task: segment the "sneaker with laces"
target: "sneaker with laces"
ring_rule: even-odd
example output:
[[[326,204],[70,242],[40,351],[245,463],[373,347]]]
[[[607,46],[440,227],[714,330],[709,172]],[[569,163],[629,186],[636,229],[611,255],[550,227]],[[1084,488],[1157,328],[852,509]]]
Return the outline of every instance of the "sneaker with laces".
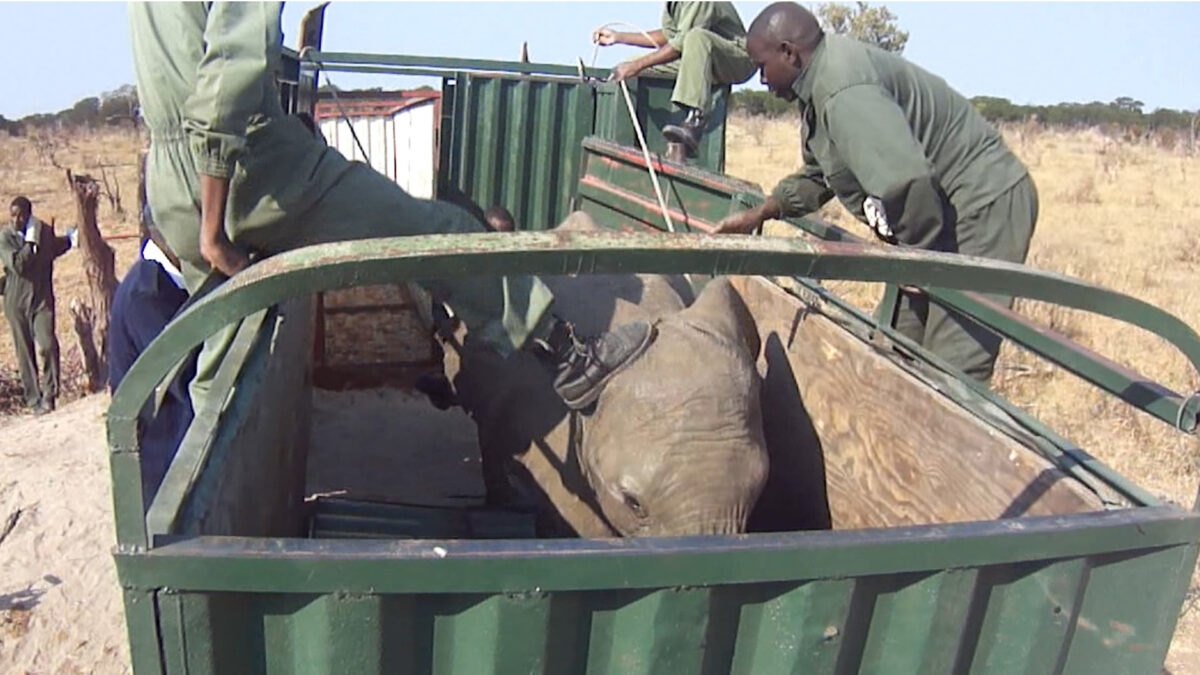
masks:
[[[598,336],[580,339],[569,324],[557,319],[548,339],[539,343],[544,358],[555,372],[554,388],[569,409],[578,410],[586,408],[596,401],[611,378],[636,360],[650,345],[658,333],[651,324],[641,321],[626,323]]]

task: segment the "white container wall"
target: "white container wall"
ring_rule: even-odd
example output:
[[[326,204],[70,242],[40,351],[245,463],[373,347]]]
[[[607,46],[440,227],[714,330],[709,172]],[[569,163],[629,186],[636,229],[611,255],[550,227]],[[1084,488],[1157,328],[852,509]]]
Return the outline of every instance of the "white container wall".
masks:
[[[436,152],[435,98],[413,104],[388,115],[352,115],[348,119],[333,115],[319,121],[319,128],[327,143],[341,152],[346,158],[365,162],[398,184],[413,196],[428,199],[434,197]],[[354,139],[355,133],[369,156],[364,157]],[[350,131],[350,123],[354,128],[354,134]]]

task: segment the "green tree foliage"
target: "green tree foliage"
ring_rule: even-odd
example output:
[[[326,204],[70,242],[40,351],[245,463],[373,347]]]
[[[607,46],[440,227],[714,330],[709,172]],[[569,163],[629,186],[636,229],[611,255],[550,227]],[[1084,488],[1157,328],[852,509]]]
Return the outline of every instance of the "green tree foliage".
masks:
[[[815,13],[826,32],[846,35],[863,42],[874,45],[886,51],[902,54],[910,34],[899,29],[896,16],[885,6],[870,7],[866,2],[858,1],[853,6],[836,2],[819,4]]]
[[[988,120],[994,122],[1010,122],[1034,119],[1048,126],[1063,127],[1118,127],[1136,132],[1166,129],[1189,130],[1197,113],[1160,108],[1148,114],[1143,111],[1144,103],[1131,97],[1120,97],[1109,103],[1095,101],[1088,103],[1062,103],[1046,106],[1028,106],[1014,104],[1006,98],[978,96],[971,99],[977,110]]]

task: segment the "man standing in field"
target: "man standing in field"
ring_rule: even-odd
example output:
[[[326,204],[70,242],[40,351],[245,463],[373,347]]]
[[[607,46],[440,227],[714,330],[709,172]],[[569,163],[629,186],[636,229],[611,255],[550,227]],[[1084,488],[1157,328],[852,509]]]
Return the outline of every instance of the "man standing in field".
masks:
[[[781,181],[761,206],[726,218],[718,228],[725,233],[753,233],[767,218],[798,217],[815,211],[836,195],[843,205],[886,243],[1024,263],[1037,218],[1038,202],[1035,186],[1025,167],[970,102],[935,76],[897,56],[844,36],[824,34],[815,16],[795,3],[776,3],[767,7],[752,23],[747,40],[748,51],[764,82],[777,97],[798,102],[803,121],[803,169]],[[976,379],[986,382],[991,378],[1001,339],[975,322],[930,303],[922,293],[903,292],[893,323],[898,330]],[[993,300],[1011,307],[1011,297],[989,296]]]
[[[297,117],[284,115],[275,78],[282,59],[281,3],[137,3],[127,4],[139,98],[150,139],[147,167],[147,197],[156,223],[180,261],[186,285],[194,293],[212,270],[231,277],[250,265],[250,254],[269,255],[313,244],[388,236],[484,231],[484,225],[461,208],[442,202],[415,198],[366,164],[350,161],[318,139]],[[424,283],[433,295],[446,301],[478,340],[504,355],[527,347],[544,357],[555,373],[555,388],[567,406],[580,409],[591,405],[609,379],[646,349],[656,333],[647,322],[633,322],[596,337],[580,340],[551,313],[552,293],[537,277],[478,277]],[[201,409],[220,361],[231,344],[236,328],[230,325],[204,343],[190,392],[194,408]]]
[[[0,232],[0,260],[4,273],[4,311],[12,332],[15,350],[27,405],[38,415],[54,410],[60,382],[59,346],[55,332],[55,299],[52,280],[54,260],[72,247],[74,229],[68,230],[68,237],[56,237],[51,226],[34,217],[30,200],[19,195],[10,204],[11,226]]]
[[[748,56],[746,48],[746,30],[732,2],[665,2],[660,29],[645,35],[639,32],[616,32],[604,27],[593,32],[592,41],[602,46],[621,44],[655,49],[650,54],[621,63],[613,68],[609,80],[618,82],[633,77],[646,70],[677,77],[671,101],[684,111],[681,124],[664,126],[664,136],[671,142],[682,143],[691,155],[696,152],[705,126],[705,118],[710,108],[713,85],[739,84],[746,81],[753,75],[755,68]]]

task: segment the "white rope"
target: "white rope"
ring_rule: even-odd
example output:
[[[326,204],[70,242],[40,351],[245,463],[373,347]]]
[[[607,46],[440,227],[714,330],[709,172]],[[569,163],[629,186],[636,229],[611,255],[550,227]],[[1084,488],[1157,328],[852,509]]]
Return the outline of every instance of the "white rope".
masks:
[[[650,153],[645,139],[643,130],[638,120],[634,106],[626,83],[623,79],[620,84],[631,121],[634,127],[652,182],[661,212],[669,233],[674,233],[675,231]],[[641,33],[652,43],[656,41],[645,31],[632,25],[619,22],[613,22],[601,26],[598,30],[602,30],[610,27],[619,26],[630,28]],[[600,43],[594,43],[591,66],[595,67]]]

